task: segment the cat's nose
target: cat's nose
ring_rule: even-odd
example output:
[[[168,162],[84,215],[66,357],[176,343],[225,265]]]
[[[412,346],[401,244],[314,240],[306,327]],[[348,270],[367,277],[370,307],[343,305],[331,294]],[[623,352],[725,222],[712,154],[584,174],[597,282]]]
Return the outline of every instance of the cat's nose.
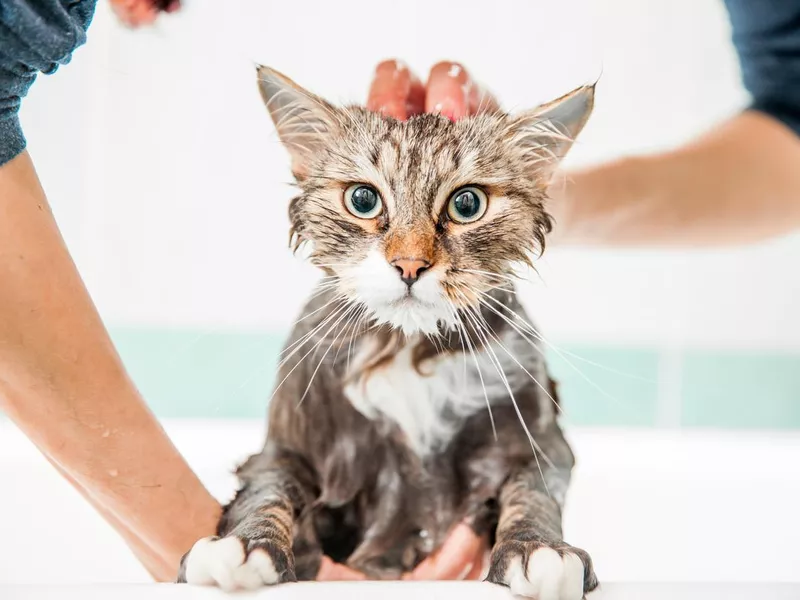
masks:
[[[418,279],[422,273],[430,267],[430,262],[421,259],[411,258],[401,258],[393,260],[390,264],[396,268],[399,274],[401,279],[407,286],[411,287]]]

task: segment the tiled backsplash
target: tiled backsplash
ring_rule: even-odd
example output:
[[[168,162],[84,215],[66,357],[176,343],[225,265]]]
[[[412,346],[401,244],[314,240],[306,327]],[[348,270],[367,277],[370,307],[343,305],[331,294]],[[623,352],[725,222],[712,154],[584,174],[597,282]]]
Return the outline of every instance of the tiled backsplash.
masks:
[[[588,426],[690,426],[734,428],[800,428],[800,354],[688,351],[675,356],[652,348],[617,348],[588,345],[567,345],[549,352],[550,367],[559,384],[565,422]],[[132,376],[158,417],[258,418],[266,415],[266,404],[273,388],[275,367],[283,341],[283,335],[130,329],[115,329],[111,333]]]

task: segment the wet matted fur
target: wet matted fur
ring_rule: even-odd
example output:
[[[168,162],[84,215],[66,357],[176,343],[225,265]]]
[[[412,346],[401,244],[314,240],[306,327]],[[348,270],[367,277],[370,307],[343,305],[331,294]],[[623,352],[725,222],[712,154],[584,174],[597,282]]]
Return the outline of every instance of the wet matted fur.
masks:
[[[516,298],[513,282],[514,267],[530,263],[543,248],[551,223],[543,203],[552,173],[589,117],[594,99],[594,86],[584,86],[555,101],[519,115],[489,111],[454,122],[435,114],[420,115],[403,122],[356,107],[335,107],[275,71],[261,67],[258,72],[261,93],[290,156],[299,191],[289,206],[294,249],[307,246],[310,260],[326,274],[298,318],[283,354],[271,403],[265,447],[237,470],[242,486],[220,520],[218,537],[200,540],[181,562],[180,581],[241,588],[315,578],[323,554],[376,578],[398,578],[438,548],[454,525],[465,521],[493,544],[488,579],[531,597],[574,600],[598,585],[588,554],[562,541],[561,512],[574,460],[558,423],[558,396],[543,359],[539,337]]]

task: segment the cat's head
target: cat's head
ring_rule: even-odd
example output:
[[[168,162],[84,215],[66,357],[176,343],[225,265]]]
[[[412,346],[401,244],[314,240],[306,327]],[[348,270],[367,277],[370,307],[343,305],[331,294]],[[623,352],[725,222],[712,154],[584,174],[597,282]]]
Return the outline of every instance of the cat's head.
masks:
[[[428,113],[402,122],[358,107],[335,107],[269,67],[258,68],[259,88],[281,139],[291,155],[293,171],[302,193],[291,201],[290,216],[295,242],[312,244],[311,260],[333,277],[335,287],[342,297],[362,305],[378,323],[386,323],[407,333],[432,333],[457,326],[457,308],[478,309],[485,293],[505,283],[512,269],[541,250],[552,223],[543,203],[552,174],[589,117],[593,105],[594,86],[583,86],[552,102],[519,114],[486,113],[454,121]]]

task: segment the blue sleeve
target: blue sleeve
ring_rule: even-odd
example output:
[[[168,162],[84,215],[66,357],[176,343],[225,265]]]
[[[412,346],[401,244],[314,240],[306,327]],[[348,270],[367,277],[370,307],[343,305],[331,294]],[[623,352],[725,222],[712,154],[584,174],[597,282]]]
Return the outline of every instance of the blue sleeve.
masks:
[[[70,60],[73,51],[85,42],[87,29],[91,21],[97,0],[0,0],[0,166],[19,154],[25,147],[25,139],[19,124],[18,113],[21,100],[27,93],[38,72],[51,73]]]
[[[744,85],[753,98],[751,108],[768,114],[781,121],[800,135],[800,0],[725,0],[733,31],[733,42],[739,55]]]

